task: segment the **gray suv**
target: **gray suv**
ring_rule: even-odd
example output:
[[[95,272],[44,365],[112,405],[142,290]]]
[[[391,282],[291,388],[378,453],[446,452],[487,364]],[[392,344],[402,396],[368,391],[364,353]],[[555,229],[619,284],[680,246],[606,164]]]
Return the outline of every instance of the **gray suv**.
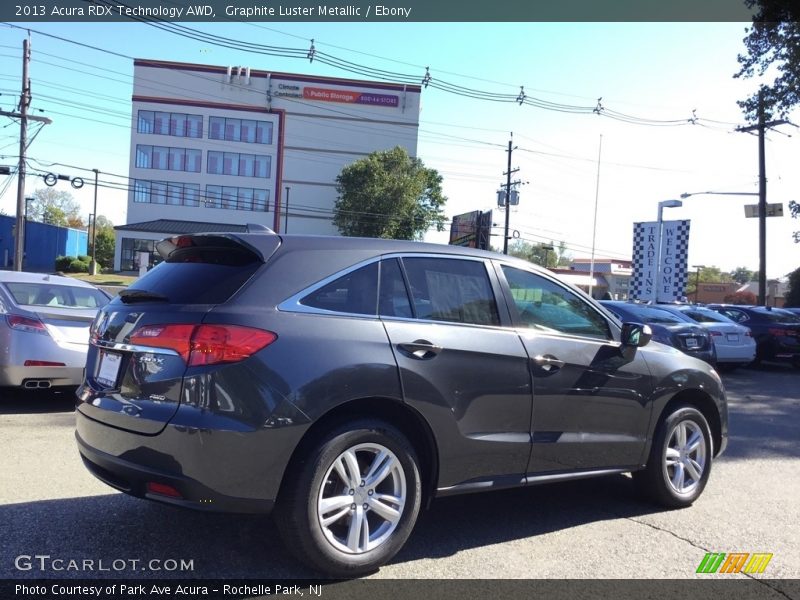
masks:
[[[97,478],[129,494],[192,509],[236,512],[272,512],[287,548],[312,567],[328,575],[350,577],[369,572],[390,560],[409,538],[422,504],[436,497],[628,472],[646,496],[666,507],[686,507],[701,495],[713,463],[727,442],[727,406],[721,379],[710,365],[651,340],[648,326],[621,322],[586,295],[528,263],[492,253],[447,246],[385,240],[278,235],[271,233],[180,235],[157,244],[164,261],[102,309],[93,324],[85,380],[77,393],[77,441],[84,463]]]

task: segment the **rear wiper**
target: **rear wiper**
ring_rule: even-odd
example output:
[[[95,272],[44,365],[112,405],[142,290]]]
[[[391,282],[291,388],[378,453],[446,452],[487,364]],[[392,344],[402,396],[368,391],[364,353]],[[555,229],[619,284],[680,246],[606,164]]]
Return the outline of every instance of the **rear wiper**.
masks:
[[[161,294],[145,290],[133,289],[128,289],[120,291],[119,296],[122,302],[128,303],[152,301],[161,302],[169,302],[169,298]]]

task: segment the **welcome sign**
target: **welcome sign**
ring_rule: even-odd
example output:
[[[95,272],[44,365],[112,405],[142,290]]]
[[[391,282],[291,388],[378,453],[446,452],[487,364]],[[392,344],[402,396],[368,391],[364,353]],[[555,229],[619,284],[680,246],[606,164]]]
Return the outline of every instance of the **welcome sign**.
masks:
[[[630,299],[654,302],[672,302],[680,300],[684,297],[688,274],[688,246],[690,226],[690,220],[663,221],[659,230],[659,222],[634,223],[633,272],[630,289]]]

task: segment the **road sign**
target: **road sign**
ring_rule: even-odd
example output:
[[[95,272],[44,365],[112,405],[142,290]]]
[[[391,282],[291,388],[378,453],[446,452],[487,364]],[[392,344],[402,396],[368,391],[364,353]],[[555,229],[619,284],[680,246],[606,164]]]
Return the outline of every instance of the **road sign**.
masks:
[[[783,217],[783,207],[782,203],[768,203],[766,206],[766,217]],[[758,204],[744,205],[745,215],[748,218],[755,218],[759,217]]]

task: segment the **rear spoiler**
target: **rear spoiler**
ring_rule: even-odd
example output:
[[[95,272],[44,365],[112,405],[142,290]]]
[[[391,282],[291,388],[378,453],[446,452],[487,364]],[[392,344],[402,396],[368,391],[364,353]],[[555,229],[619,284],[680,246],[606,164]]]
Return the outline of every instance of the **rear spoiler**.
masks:
[[[193,248],[203,251],[213,251],[250,254],[255,260],[264,263],[269,259],[281,243],[281,237],[262,225],[248,225],[246,232],[264,234],[256,236],[248,235],[246,240],[234,233],[204,233],[179,235],[168,238],[156,243],[155,247],[161,257],[166,261],[176,257],[176,252]]]

